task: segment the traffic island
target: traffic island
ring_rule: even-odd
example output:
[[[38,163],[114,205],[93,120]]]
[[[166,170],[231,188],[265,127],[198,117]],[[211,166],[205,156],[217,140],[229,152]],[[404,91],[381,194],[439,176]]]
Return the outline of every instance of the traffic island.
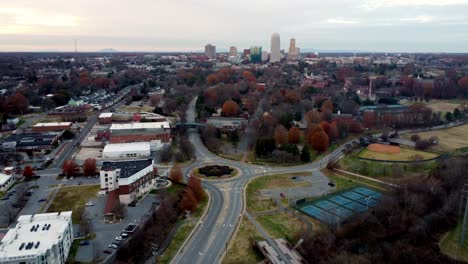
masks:
[[[200,178],[211,180],[221,180],[230,178],[235,177],[239,175],[239,170],[236,168],[230,166],[224,165],[207,165],[194,169],[192,172],[193,175]]]

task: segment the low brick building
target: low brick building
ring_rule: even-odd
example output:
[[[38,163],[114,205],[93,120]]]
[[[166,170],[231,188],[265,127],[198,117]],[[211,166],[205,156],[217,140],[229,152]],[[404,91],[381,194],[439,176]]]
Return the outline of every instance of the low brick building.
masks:
[[[142,142],[148,142],[154,140],[159,140],[164,143],[170,142],[171,138],[171,128],[169,122],[148,122],[146,123],[115,124],[112,125],[109,130],[110,133],[109,140],[110,143],[119,143]]]
[[[70,122],[48,122],[46,123],[38,123],[33,126],[32,129],[33,132],[61,132],[65,130],[70,130],[72,126],[72,123]]]

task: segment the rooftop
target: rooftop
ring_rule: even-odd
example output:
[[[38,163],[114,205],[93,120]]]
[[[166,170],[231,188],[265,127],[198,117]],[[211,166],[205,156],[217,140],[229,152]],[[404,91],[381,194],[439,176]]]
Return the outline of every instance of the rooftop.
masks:
[[[138,123],[118,124],[113,124],[110,128],[111,131],[116,130],[125,130],[144,129],[169,129],[170,127],[170,123],[166,121],[162,122],[148,122]]]
[[[108,118],[112,117],[113,113],[111,112],[107,112],[105,113],[101,113],[99,116],[99,118]]]
[[[119,152],[124,151],[150,151],[150,142],[134,142],[132,143],[127,143],[107,144],[104,148],[103,153]]]
[[[103,162],[103,164],[101,168],[101,170],[106,171],[112,171],[118,169],[120,169],[120,178],[126,178],[130,177],[135,174],[153,164],[153,160],[151,159],[144,159],[140,160],[118,161],[109,161]]]
[[[20,134],[13,134],[4,139],[3,142],[15,142],[17,143],[16,147],[36,146],[43,145],[50,145],[56,139],[57,135],[53,135],[40,133],[24,133]]]
[[[38,123],[33,126],[34,127],[46,127],[63,126],[71,126],[72,124],[72,122],[48,122],[46,123]]]
[[[12,176],[11,175],[3,174],[5,173],[0,173],[0,185],[2,185],[9,180]]]
[[[28,256],[40,254],[51,248],[53,244],[63,236],[66,229],[71,223],[72,211],[66,211],[68,212],[39,214],[33,215],[23,215],[18,218],[18,222],[15,227],[10,229],[1,241],[0,248],[0,263],[12,258],[23,258]],[[33,243],[33,246],[29,248],[27,243]]]

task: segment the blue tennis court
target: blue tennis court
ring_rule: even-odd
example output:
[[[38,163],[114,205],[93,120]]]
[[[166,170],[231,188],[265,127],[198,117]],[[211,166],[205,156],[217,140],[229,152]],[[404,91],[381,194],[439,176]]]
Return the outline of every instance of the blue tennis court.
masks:
[[[299,209],[306,214],[330,225],[335,225],[343,222],[354,215],[367,211],[370,208],[375,207],[378,203],[382,195],[380,192],[364,187],[356,187],[340,193],[333,194],[311,204],[307,204]]]

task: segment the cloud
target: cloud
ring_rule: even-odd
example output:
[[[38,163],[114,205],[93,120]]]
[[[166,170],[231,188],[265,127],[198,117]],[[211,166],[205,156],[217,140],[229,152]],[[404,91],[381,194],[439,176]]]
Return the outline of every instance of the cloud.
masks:
[[[353,20],[349,20],[338,18],[330,18],[328,19],[327,19],[323,22],[330,24],[339,24],[348,25],[357,24],[360,22]]]
[[[404,22],[421,23],[428,23],[434,21],[434,19],[433,17],[421,15],[422,16],[411,17],[401,18],[400,21]]]
[[[388,7],[409,6],[440,6],[463,5],[468,5],[468,0],[365,0],[363,6],[367,9],[372,10],[380,8]]]
[[[2,23],[4,27],[32,26],[62,27],[74,27],[78,26],[79,18],[75,16],[64,14],[56,14],[48,12],[44,12],[39,10],[34,10],[22,8],[0,8],[0,16],[7,16],[9,17],[8,21]]]

